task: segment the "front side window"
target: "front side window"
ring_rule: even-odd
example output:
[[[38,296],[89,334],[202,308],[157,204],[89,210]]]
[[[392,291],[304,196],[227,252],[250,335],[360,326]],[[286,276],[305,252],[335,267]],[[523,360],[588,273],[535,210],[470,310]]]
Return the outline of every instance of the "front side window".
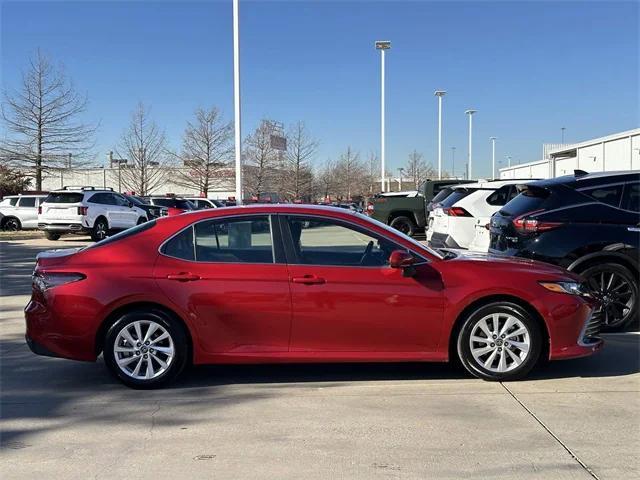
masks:
[[[592,188],[581,190],[582,193],[587,195],[600,202],[616,207],[620,206],[621,195],[622,197],[623,184],[618,185],[612,185]]]
[[[36,203],[36,198],[34,197],[24,197],[20,199],[19,206],[22,207],[35,207]]]
[[[353,228],[332,220],[309,217],[288,217],[287,222],[292,236],[294,253],[297,258],[296,263],[300,264],[338,266],[387,266],[391,252],[399,247],[387,240]]]
[[[273,249],[269,216],[258,216],[254,217],[203,221],[195,224],[195,242],[196,260],[200,262],[248,263],[273,263]]]

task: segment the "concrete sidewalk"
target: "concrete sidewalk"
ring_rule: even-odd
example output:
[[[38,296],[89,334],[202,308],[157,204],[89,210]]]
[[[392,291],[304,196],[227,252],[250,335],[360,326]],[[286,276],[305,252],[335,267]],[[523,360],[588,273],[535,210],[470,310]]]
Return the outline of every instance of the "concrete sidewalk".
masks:
[[[195,368],[170,389],[150,392],[128,390],[110,377],[100,359],[96,365],[35,356],[25,346],[22,310],[28,299],[33,258],[38,250],[75,244],[40,241],[0,243],[2,287],[0,310],[1,429],[0,468],[2,479],[49,478],[183,478],[187,479],[292,478],[320,479],[337,478],[492,478],[615,479],[640,478],[638,455],[640,448],[640,336],[634,333],[609,335],[603,353],[591,358],[552,363],[527,381],[504,384],[474,380],[452,366],[435,364],[244,366],[215,366]]]

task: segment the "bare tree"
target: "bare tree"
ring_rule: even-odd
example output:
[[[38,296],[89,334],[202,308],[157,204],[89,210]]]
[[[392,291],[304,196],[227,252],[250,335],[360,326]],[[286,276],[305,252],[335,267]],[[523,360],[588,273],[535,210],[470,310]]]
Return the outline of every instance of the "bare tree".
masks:
[[[271,136],[273,132],[270,122],[263,120],[258,128],[245,140],[244,163],[244,182],[247,193],[259,197],[265,192],[270,191],[274,188],[277,170],[280,164],[278,156],[278,151],[271,145]]]
[[[140,102],[131,115],[130,123],[127,129],[123,134],[116,150],[118,156],[127,160],[126,166],[120,171],[122,184],[127,190],[133,191],[140,195],[147,195],[152,193],[168,180],[172,173],[170,158],[166,151],[166,140],[164,132],[160,131],[157,125],[150,117],[150,110]]]
[[[330,159],[328,159],[318,172],[317,175],[317,181],[319,186],[319,190],[324,200],[328,199],[331,195],[331,194],[336,192],[337,177],[336,164]]]
[[[409,178],[411,178],[415,185],[416,190],[419,185],[427,179],[433,177],[436,172],[431,164],[427,164],[423,157],[423,154],[415,150],[410,153],[407,163],[404,170]]]
[[[5,159],[15,166],[27,171],[35,177],[35,188],[41,191],[43,174],[50,169],[67,167],[72,155],[86,162],[86,156],[93,145],[93,135],[98,125],[86,125],[79,121],[79,117],[86,110],[87,97],[76,92],[72,82],[66,75],[62,66],[55,67],[46,55],[38,49],[29,62],[28,70],[23,73],[21,83],[17,91],[4,91],[4,101],[2,107],[2,118],[10,135],[0,146],[0,151]]]
[[[337,192],[340,199],[350,200],[355,196],[365,195],[369,191],[368,178],[369,168],[360,160],[360,156],[358,152],[354,152],[349,145],[345,152],[340,156],[340,160],[337,163],[335,167]]]
[[[194,113],[195,118],[194,122],[188,122],[183,137],[182,151],[180,155],[176,155],[185,167],[177,170],[175,175],[172,179],[173,183],[188,188],[194,189],[203,194],[207,195],[210,189],[216,181],[219,181],[221,172],[230,165],[231,155],[233,147],[231,143],[233,132],[233,126],[231,122],[224,122],[220,113],[216,106],[206,110],[199,108]]]
[[[287,150],[283,181],[285,193],[289,196],[298,199],[311,196],[313,185],[313,172],[310,164],[317,151],[318,144],[315,140],[311,139],[306,129],[304,122],[300,121],[291,126],[287,136]]]

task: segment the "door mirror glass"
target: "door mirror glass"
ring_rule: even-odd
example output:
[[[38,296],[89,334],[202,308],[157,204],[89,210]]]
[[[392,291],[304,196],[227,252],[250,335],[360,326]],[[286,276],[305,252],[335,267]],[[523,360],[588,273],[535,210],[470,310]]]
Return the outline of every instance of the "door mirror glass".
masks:
[[[405,250],[394,250],[391,254],[389,260],[389,264],[391,268],[407,268],[412,266],[416,263],[416,259],[412,254]]]

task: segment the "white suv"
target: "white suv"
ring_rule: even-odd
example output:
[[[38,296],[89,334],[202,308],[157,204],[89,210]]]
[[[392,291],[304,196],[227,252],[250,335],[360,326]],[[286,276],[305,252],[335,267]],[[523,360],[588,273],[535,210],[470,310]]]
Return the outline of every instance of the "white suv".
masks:
[[[507,181],[491,181],[468,184],[458,187],[431,212],[426,231],[429,245],[436,248],[458,248],[487,252],[489,245],[489,232],[486,227],[490,220],[492,215],[518,194],[515,184],[525,184],[533,179],[522,180],[511,179]]]
[[[122,195],[110,189],[104,189],[93,187],[64,187],[63,189],[52,191],[40,206],[38,217],[38,228],[44,230],[46,237],[50,240],[58,240],[61,234],[70,233],[89,233],[94,241],[98,241],[107,237],[112,230],[123,230],[144,222],[148,220],[146,213],[143,209],[137,207]]]
[[[31,194],[21,194],[19,195],[13,195],[4,197],[0,203],[0,228],[3,230],[15,231],[23,229],[34,229],[38,228],[38,207],[47,195]]]

